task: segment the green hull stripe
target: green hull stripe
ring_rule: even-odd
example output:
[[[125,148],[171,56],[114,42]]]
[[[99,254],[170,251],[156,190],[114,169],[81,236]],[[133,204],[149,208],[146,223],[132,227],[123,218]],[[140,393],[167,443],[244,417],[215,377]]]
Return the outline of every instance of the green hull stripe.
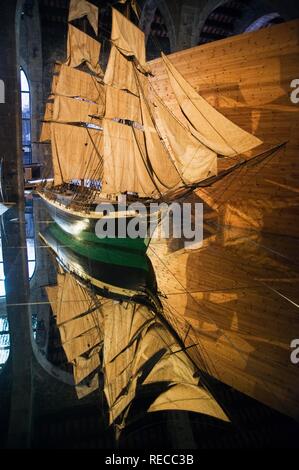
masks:
[[[149,241],[148,239],[144,239],[140,238],[132,239],[128,237],[126,238],[105,238],[101,239],[97,237],[93,232],[83,231],[78,238],[83,241],[105,245],[109,248],[110,246],[112,249],[119,248],[133,250],[144,253],[146,253],[148,247]]]
[[[132,267],[142,269],[148,271],[148,266],[147,259],[145,254],[122,250],[120,247],[120,240],[125,241],[126,239],[108,239],[101,240],[94,235],[97,243],[92,243],[91,240],[78,240],[65,232],[56,224],[51,224],[50,231],[53,237],[58,241],[60,245],[68,247],[75,252],[87,258],[105,263],[128,267]],[[107,244],[108,241],[112,243]],[[132,242],[135,240],[129,240]],[[102,243],[103,241],[107,243]]]

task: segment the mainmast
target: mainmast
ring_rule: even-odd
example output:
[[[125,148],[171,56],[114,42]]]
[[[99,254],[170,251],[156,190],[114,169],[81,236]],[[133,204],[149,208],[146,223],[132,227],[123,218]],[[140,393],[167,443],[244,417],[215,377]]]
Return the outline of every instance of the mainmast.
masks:
[[[135,192],[140,196],[158,198],[180,187],[190,186],[217,175],[217,149],[210,145],[206,145],[206,142],[195,128],[188,127],[183,120],[177,119],[153,91],[149,78],[149,71],[146,63],[144,33],[114,8],[113,8],[111,42],[111,51],[104,79],[107,89],[107,96],[105,116],[103,121],[104,135],[104,175],[103,192],[116,194],[125,191]],[[260,144],[259,140],[240,129],[239,139],[243,140],[243,148]],[[239,128],[222,116],[227,126],[231,124],[230,129],[237,130]],[[137,109],[141,110],[141,117],[136,113]],[[124,155],[123,148],[129,149]],[[120,102],[124,104],[120,110]],[[134,117],[131,110],[135,111]]]
[[[146,63],[144,33],[124,16],[116,10],[112,9],[111,51],[104,78],[104,82],[107,88],[106,92],[107,96],[105,115],[103,122],[104,134],[104,172],[103,191],[107,193],[131,192],[138,193],[139,196],[157,198],[174,186],[181,184],[181,179],[175,166],[157,132],[155,124],[152,119],[148,94],[149,82],[148,78],[149,72]]]
[[[179,188],[195,186],[218,175],[218,156],[237,156],[263,143],[259,139],[237,126],[207,103],[178,72],[168,58],[162,55],[171,85],[179,105],[179,113],[175,116],[156,94],[149,80],[150,73],[146,61],[144,33],[116,9],[112,7],[111,51],[104,76],[99,64],[100,43],[70,23],[68,32],[67,61],[56,66],[51,96],[46,109],[45,122],[42,131],[42,139],[51,139],[55,186],[74,180],[100,180],[102,193],[116,198],[122,192],[134,193],[140,197],[157,199],[175,192]],[[87,17],[97,33],[98,8],[82,0],[71,0],[70,19]],[[77,70],[85,66],[90,71]],[[126,14],[130,14],[127,1]]]

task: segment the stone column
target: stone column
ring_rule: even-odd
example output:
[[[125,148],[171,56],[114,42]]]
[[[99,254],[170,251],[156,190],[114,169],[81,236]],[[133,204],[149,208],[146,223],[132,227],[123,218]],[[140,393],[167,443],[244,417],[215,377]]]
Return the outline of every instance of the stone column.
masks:
[[[17,203],[4,214],[1,226],[1,233],[6,295],[6,307],[9,324],[10,338],[10,349],[12,385],[11,389],[10,416],[7,445],[11,448],[25,448],[30,447],[31,435],[32,405],[32,372],[31,319],[28,305],[29,299],[29,283],[24,211],[22,203]]]
[[[17,0],[11,0],[8,2],[1,2],[0,7],[1,18],[0,39],[0,78],[4,92],[4,101],[2,104],[0,98],[0,160],[2,163],[2,189],[5,202],[16,202],[23,197],[23,180],[22,157],[21,122],[20,72],[19,74],[18,48],[18,30],[19,25],[15,24],[20,14],[16,14],[16,9],[20,2]]]
[[[9,429],[8,433],[7,446],[11,448],[25,448],[30,446],[32,405],[31,366],[32,355],[30,338],[31,332],[31,326],[28,308],[29,287],[24,208],[24,192],[21,141],[20,73],[18,56],[19,42],[18,38],[21,1],[17,0],[10,0],[0,4],[1,27],[0,32],[0,79],[4,85],[5,95],[0,106],[0,159],[2,163],[2,192],[5,203],[11,204],[10,208],[3,216],[1,227],[1,232],[6,295],[7,312],[9,323],[11,345],[10,349],[12,380]]]

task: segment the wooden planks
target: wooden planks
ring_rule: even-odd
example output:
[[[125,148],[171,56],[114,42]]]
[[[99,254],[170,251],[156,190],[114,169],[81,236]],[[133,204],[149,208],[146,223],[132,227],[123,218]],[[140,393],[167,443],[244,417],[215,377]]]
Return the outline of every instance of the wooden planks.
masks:
[[[257,135],[270,145],[289,140],[288,145],[270,160],[267,165],[241,172],[242,181],[234,175],[205,192],[221,206],[219,210],[222,215],[227,211],[223,199],[218,196],[225,190],[225,200],[240,208],[239,200],[242,200],[242,212],[250,213],[251,207],[255,214],[254,201],[268,201],[269,197],[283,200],[287,197],[292,198],[292,209],[289,203],[281,203],[279,208],[273,208],[272,216],[262,221],[264,230],[276,233],[284,233],[282,222],[287,226],[294,215],[298,217],[299,194],[293,192],[299,184],[295,181],[299,172],[298,165],[299,135],[297,131],[299,120],[299,106],[290,102],[290,82],[299,76],[299,24],[297,20],[286,24],[280,25],[254,33],[250,33],[209,44],[171,55],[171,60],[189,82],[212,104],[224,114],[243,128]],[[169,84],[164,67],[160,60],[151,61],[151,67],[154,74],[153,85],[159,94],[176,113],[177,105]],[[241,217],[233,219],[233,224],[242,227],[252,226],[252,222]],[[292,224],[293,235],[299,235],[299,224]],[[288,185],[284,189],[280,184]]]
[[[178,241],[152,242],[149,252],[157,274],[159,287],[166,296],[164,303],[166,311],[188,344],[198,344],[193,349],[201,366],[224,382],[288,415],[299,418],[299,367],[290,362],[290,341],[299,337],[299,262],[298,246],[299,230],[299,106],[290,102],[290,82],[299,76],[299,21],[296,20],[263,30],[238,36],[173,54],[169,57],[188,81],[212,104],[230,119],[267,142],[273,144],[287,140],[289,144],[261,166],[239,171],[217,183],[213,187],[197,191],[188,199],[193,202],[204,202],[204,247],[188,253]],[[160,96],[176,113],[177,105],[161,61],[156,59],[150,63],[154,75],[153,84]]]

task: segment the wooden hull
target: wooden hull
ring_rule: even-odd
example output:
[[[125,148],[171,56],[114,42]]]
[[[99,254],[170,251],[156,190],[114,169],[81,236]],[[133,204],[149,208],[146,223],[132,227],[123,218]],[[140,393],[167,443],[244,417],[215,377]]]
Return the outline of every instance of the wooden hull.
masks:
[[[118,223],[122,224],[126,227],[135,216],[135,213],[131,215],[132,211],[124,211],[121,213],[116,211],[114,219],[116,228],[114,237],[103,236],[103,238],[98,237],[96,231],[97,222],[101,219],[105,219],[102,214],[94,209],[88,212],[83,212],[68,207],[66,203],[53,200],[47,197],[44,193],[39,193],[44,201],[50,214],[53,219],[59,226],[62,230],[79,240],[82,241],[98,244],[117,249],[123,249],[135,252],[146,253],[150,240],[149,236],[143,237],[131,238],[127,236],[119,236],[118,231]],[[148,229],[150,221],[149,216],[143,220]],[[105,204],[103,204],[103,210],[105,210]]]

